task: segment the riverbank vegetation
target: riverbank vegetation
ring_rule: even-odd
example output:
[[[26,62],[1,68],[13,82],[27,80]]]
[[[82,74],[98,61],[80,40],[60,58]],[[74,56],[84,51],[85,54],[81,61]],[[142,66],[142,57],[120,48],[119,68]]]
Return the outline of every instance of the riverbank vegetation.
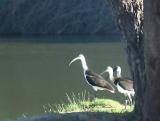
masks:
[[[70,94],[66,94],[66,96],[68,101],[67,103],[55,104],[57,105],[50,104],[44,105],[44,109],[46,113],[48,113],[59,114],[60,116],[56,121],[62,120],[66,119],[72,121],[79,121],[83,118],[85,117],[85,121],[96,119],[99,121],[103,120],[108,121],[128,121],[135,117],[133,117],[132,113],[135,107],[127,105],[128,106],[126,106],[117,101],[111,99],[107,99],[93,98],[89,92],[88,94],[85,90],[85,92],[76,94],[74,93]],[[54,119],[50,121],[55,121],[55,119]]]
[[[64,103],[54,105],[52,104],[48,104],[43,106],[46,113],[47,112],[56,112],[60,113],[71,112],[100,112],[115,113],[119,113],[132,112],[134,108],[132,107],[134,106],[128,106],[130,105],[125,106],[125,105],[120,103],[117,101],[110,99],[104,99],[96,98],[92,98],[90,94],[86,92],[82,92],[84,93],[73,94],[75,93],[69,94],[71,95],[67,94],[66,95],[68,101],[65,105]]]

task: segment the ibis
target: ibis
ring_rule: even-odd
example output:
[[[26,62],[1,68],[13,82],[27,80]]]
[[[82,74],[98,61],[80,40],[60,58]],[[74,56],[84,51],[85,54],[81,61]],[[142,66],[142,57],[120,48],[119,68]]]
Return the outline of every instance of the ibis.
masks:
[[[89,86],[90,85],[93,89],[95,91],[102,90],[106,90],[112,93],[116,92],[115,91],[115,90],[111,84],[100,75],[90,70],[87,65],[85,57],[83,54],[79,54],[79,56],[73,59],[69,64],[69,67],[74,61],[79,60],[80,60],[82,65],[83,71],[84,76],[85,80]]]
[[[122,77],[121,74],[121,70],[120,66],[118,66],[113,69],[112,67],[108,66],[106,70],[100,74],[103,74],[104,72],[108,72],[110,80],[113,81],[113,82],[117,88],[117,90],[121,93],[125,95],[125,97],[128,97],[130,104],[132,104],[134,95],[135,94],[133,86],[133,81],[131,79]],[[112,75],[114,74],[115,76]]]

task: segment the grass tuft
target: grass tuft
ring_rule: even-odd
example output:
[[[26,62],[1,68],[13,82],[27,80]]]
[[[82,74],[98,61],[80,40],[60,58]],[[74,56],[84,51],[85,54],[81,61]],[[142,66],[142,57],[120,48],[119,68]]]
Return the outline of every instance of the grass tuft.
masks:
[[[43,107],[46,113],[47,112],[60,112],[58,113],[69,112],[100,112],[117,113],[132,112],[134,108],[132,107],[134,106],[128,106],[128,104],[126,108],[125,109],[125,105],[121,104],[117,101],[110,99],[103,99],[95,98],[97,99],[92,99],[90,94],[88,92],[84,91],[85,92],[76,94],[72,93],[71,95],[67,94],[66,95],[68,102],[67,104],[61,103],[63,104],[58,104],[54,105],[48,104],[44,106]]]

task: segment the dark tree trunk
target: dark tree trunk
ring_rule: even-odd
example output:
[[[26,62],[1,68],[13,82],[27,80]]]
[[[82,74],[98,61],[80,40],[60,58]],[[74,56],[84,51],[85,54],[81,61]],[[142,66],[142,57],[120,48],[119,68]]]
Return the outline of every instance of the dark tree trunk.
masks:
[[[144,107],[143,114],[144,112],[144,117],[143,121],[160,121],[160,4],[159,0],[153,0],[155,1],[149,0],[145,0],[144,5],[145,12],[144,13],[144,26],[145,42],[144,46],[145,50],[145,62],[147,78],[146,85],[146,89],[144,95]]]
[[[144,15],[144,19],[143,18],[143,1],[141,0],[107,0],[112,9],[115,18],[120,30],[121,31],[124,38],[123,43],[126,45],[125,48],[126,51],[128,56],[128,60],[132,76],[133,76],[136,95],[135,100],[135,108],[136,120],[141,121],[160,121],[160,94],[159,96],[160,90],[160,35],[160,4],[159,0],[145,0],[144,9],[145,7]],[[145,37],[143,40],[143,19],[144,21],[144,31]]]
[[[128,57],[128,62],[130,67],[132,78],[133,76],[135,91],[136,94],[135,99],[135,112],[137,117],[139,117],[138,121],[139,120],[142,120],[142,115],[143,99],[144,99],[143,95],[144,89],[145,91],[144,85],[146,77],[145,73],[144,54],[144,50],[143,31],[143,0],[107,0],[108,3],[111,8],[117,24],[122,34],[124,39],[122,41],[125,46],[124,47],[127,53]]]

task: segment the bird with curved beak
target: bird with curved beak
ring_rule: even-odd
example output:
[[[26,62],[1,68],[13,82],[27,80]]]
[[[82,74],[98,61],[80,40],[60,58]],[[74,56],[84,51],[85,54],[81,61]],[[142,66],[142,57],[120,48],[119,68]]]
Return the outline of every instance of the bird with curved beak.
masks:
[[[111,66],[107,66],[107,68],[99,75],[103,75],[104,73],[108,73],[109,74],[109,78],[112,82],[113,84],[114,82],[113,69]]]
[[[133,81],[131,79],[127,78],[125,78],[121,77],[121,70],[120,66],[118,66],[113,69],[112,67],[108,66],[106,70],[101,73],[101,74],[105,74],[103,73],[108,72],[110,80],[113,81],[113,82],[117,88],[117,90],[121,93],[122,93],[127,97],[128,97],[130,104],[131,105],[133,101],[133,98],[135,93],[133,87]],[[112,75],[115,74],[115,77]]]
[[[98,74],[93,72],[94,71],[89,70],[87,65],[86,60],[83,54],[79,54],[79,56],[73,59],[69,64],[69,66],[74,62],[77,60],[80,60],[82,65],[84,76],[85,80],[89,86],[90,85],[93,89],[95,91],[102,90],[106,90],[112,93],[116,92],[115,91],[115,90],[109,82],[105,80],[102,76]]]

